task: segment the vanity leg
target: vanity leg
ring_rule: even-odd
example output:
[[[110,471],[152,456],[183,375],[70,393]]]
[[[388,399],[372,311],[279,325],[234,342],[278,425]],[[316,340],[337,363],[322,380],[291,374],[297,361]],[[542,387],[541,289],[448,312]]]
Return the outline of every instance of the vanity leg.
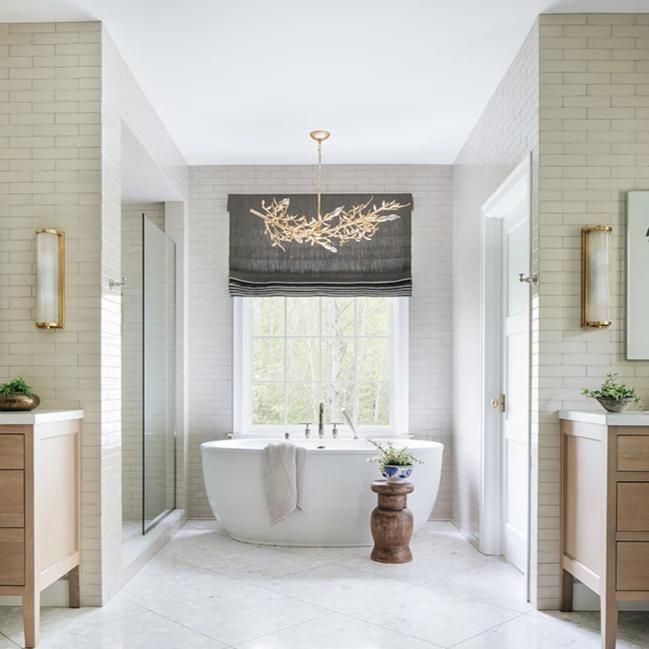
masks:
[[[29,649],[35,648],[38,643],[40,616],[40,592],[36,589],[30,589],[25,591],[23,598],[23,617],[25,641],[25,647]]]
[[[80,608],[80,577],[79,566],[77,566],[68,573],[69,589],[69,606],[72,608]]]
[[[567,612],[571,612],[573,609],[573,590],[574,580],[572,574],[566,570],[562,568],[560,601],[560,611]]]
[[[616,640],[618,620],[618,609],[617,602],[615,597],[603,597],[601,600],[601,625],[602,649],[615,649],[616,645]]]

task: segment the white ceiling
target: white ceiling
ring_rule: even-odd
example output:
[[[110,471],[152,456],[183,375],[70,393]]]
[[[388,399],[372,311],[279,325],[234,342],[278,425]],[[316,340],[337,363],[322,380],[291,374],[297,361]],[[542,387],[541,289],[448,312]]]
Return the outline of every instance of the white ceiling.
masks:
[[[297,164],[314,162],[314,150],[307,131],[327,127],[334,135],[325,146],[325,163],[452,163],[539,13],[575,11],[649,11],[648,0],[1,0],[0,22],[95,19],[103,20],[120,51],[189,163]]]

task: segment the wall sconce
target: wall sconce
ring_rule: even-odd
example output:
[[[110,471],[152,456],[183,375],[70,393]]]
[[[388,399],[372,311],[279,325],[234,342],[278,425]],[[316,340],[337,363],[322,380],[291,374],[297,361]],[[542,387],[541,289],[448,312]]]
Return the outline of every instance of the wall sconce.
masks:
[[[37,285],[36,310],[36,327],[43,329],[51,329],[64,328],[64,316],[65,244],[64,233],[54,229],[45,228],[36,230],[36,263]]]
[[[604,328],[611,325],[610,314],[609,259],[609,241],[613,226],[605,225],[582,227],[582,301],[581,310],[582,328]]]

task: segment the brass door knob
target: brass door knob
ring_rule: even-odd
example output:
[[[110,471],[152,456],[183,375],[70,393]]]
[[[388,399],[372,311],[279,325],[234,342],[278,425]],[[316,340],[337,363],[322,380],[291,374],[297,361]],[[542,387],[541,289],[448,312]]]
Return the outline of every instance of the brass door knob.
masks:
[[[499,398],[495,398],[491,399],[490,404],[493,409],[497,409],[504,413],[506,408],[506,398],[503,393]]]

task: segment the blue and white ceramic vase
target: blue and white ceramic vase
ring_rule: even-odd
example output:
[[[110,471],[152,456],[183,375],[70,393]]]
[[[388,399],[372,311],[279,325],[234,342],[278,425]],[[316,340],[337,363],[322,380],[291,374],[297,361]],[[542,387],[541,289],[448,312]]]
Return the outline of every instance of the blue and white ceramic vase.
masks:
[[[384,465],[382,475],[390,483],[396,483],[405,481],[412,475],[413,465]]]

